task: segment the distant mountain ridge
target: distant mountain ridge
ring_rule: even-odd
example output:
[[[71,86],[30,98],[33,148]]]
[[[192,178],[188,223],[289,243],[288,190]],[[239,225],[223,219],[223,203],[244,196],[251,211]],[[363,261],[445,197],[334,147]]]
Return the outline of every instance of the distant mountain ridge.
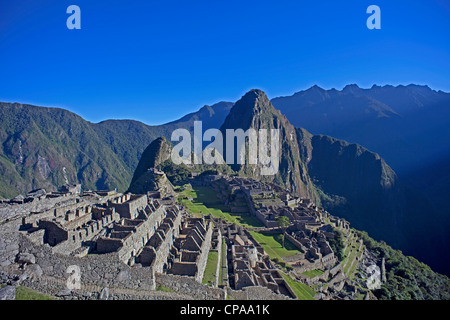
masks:
[[[363,89],[354,84],[345,86],[341,91],[335,89],[325,90],[317,86],[296,93],[291,96],[272,98],[272,103],[296,126],[303,127],[315,134],[321,134],[328,135],[351,142],[360,144],[381,155],[397,172],[402,174],[438,157],[450,154],[450,132],[448,128],[450,124],[450,93],[432,90],[428,86],[410,85],[405,86],[401,85],[395,87],[390,85],[382,86],[375,85],[368,89]]]
[[[280,162],[278,172],[273,176],[261,176],[259,165],[248,164],[248,148],[246,152],[245,164],[231,165],[236,174],[264,181],[274,182],[303,197],[311,198],[318,204],[323,206],[332,213],[347,219],[358,229],[366,230],[377,239],[382,239],[394,246],[427,261],[436,256],[443,247],[439,239],[435,239],[427,233],[428,229],[437,225],[432,214],[427,215],[428,221],[423,221],[423,214],[427,209],[426,201],[406,188],[399,180],[396,174],[380,156],[359,145],[322,135],[313,135],[306,130],[292,126],[286,117],[276,110],[263,91],[255,89],[248,92],[233,105],[220,130],[225,138],[226,129],[241,129],[245,131],[251,128],[257,131],[261,129],[280,129]],[[153,163],[155,160],[141,158],[141,163]]]
[[[235,166],[238,174],[261,180],[270,180],[291,190],[301,196],[310,198],[338,216],[346,218],[357,228],[367,231],[378,239],[382,239],[397,247],[403,248],[406,252],[413,253],[428,261],[444,247],[443,239],[437,239],[427,233],[428,228],[439,234],[444,234],[430,211],[426,221],[417,224],[423,217],[423,212],[429,211],[427,202],[425,198],[407,188],[398,178],[393,169],[377,154],[359,145],[323,135],[315,135],[302,128],[294,127],[288,118],[275,108],[264,93],[259,90],[251,90],[235,103],[221,128],[222,133],[227,129],[269,129],[276,128],[280,130],[281,154],[279,171],[274,177],[265,177],[258,174],[258,170],[252,165]],[[322,98],[322,92],[313,88],[317,93],[316,97]],[[392,116],[397,116],[392,111]],[[383,107],[383,111],[389,110]]]
[[[279,174],[273,177],[274,181],[292,190],[321,202],[330,212],[348,219],[354,226],[367,231],[377,239],[383,239],[432,265],[440,267],[439,271],[446,272],[437,264],[450,265],[446,248],[447,238],[445,230],[447,224],[434,221],[435,212],[423,196],[406,188],[383,158],[361,146],[325,135],[311,134],[277,109],[261,90],[252,90],[236,103],[219,103],[202,109],[165,125],[149,126],[135,120],[107,120],[96,124],[89,122],[66,110],[0,102],[0,197],[12,197],[36,188],[54,189],[61,184],[78,182],[88,189],[109,189],[117,187],[121,191],[127,190],[146,146],[159,137],[164,137],[170,141],[172,130],[182,128],[192,131],[194,121],[201,120],[205,131],[210,126],[219,128],[281,128],[283,149]],[[382,123],[402,120],[405,116],[389,104],[388,98],[383,102],[370,96],[352,93],[367,90],[352,86],[346,86],[346,93],[314,87],[297,96],[307,97],[308,106],[326,106],[326,101],[340,100],[345,111],[348,105],[351,111],[360,105],[354,101],[363,102],[367,112],[349,112],[356,117],[367,117],[356,128],[372,128]],[[416,116],[409,118],[410,124],[425,107],[426,94],[415,95],[414,101],[418,101],[410,113]],[[438,117],[429,112],[428,122],[436,121],[444,126],[448,118],[442,117],[446,110],[442,104],[433,106],[431,110],[444,110]],[[243,166],[236,171],[252,177],[258,177],[258,173],[248,166]],[[442,176],[436,190],[441,190],[450,181]],[[297,121],[303,112],[307,112],[307,108],[302,112],[296,111]],[[375,131],[382,139],[384,132]],[[402,226],[401,232],[396,232],[397,226]],[[429,173],[439,176],[439,171]],[[431,89],[421,88],[425,93]],[[390,99],[395,100],[395,93]],[[404,92],[415,89],[411,87]]]
[[[81,183],[83,188],[96,190],[118,188],[119,192],[127,190],[134,171],[146,146],[158,137],[163,136],[170,140],[171,132],[179,127],[192,131],[194,122],[198,120],[203,122],[203,127],[208,130],[208,125],[216,125],[228,111],[232,103],[223,102],[212,106],[207,106],[176,121],[164,125],[150,126],[136,120],[106,120],[99,123],[92,123],[67,110],[56,108],[41,107],[16,103],[0,103],[0,191],[0,198],[11,198],[37,188],[46,188],[49,192],[66,183]]]
[[[204,126],[207,128],[219,128],[228,114],[232,107],[233,107],[234,103],[221,101],[211,106],[206,105],[196,112],[191,113],[186,115],[179,119],[168,123],[165,125],[172,125],[174,124],[179,125],[183,123],[193,127],[193,121],[202,121]]]
[[[304,128],[313,133],[330,136],[350,142],[359,144],[380,155],[395,171],[402,182],[407,184],[409,199],[416,199],[416,212],[422,210],[427,218],[423,220],[430,227],[426,233],[431,241],[439,244],[432,247],[435,253],[447,252],[445,248],[450,239],[449,233],[445,231],[450,227],[450,208],[446,205],[450,195],[450,170],[448,163],[450,156],[450,93],[433,90],[427,86],[417,85],[379,86],[375,85],[365,90],[354,84],[345,86],[342,90],[331,89],[326,90],[316,86],[296,93],[291,96],[274,98],[272,102],[294,125]],[[434,262],[447,266],[445,272],[450,273],[450,259],[447,255]],[[432,224],[428,217],[432,217],[436,220]],[[421,250],[422,254],[427,254],[426,250]],[[414,228],[413,222],[409,228]],[[417,219],[421,213],[417,213]]]
[[[251,128],[256,130],[267,129],[268,136],[271,129],[279,129],[280,135],[280,164],[278,169],[278,173],[274,176],[262,176],[260,172],[260,166],[248,165],[248,154],[244,165],[232,165],[231,167],[241,174],[264,181],[273,181],[291,190],[299,195],[317,200],[317,195],[314,190],[306,170],[305,164],[301,161],[299,148],[296,140],[295,129],[279,111],[274,108],[264,92],[260,90],[254,89],[248,92],[238,101],[237,101],[224,121],[220,129],[225,138],[227,129],[241,129],[245,131]],[[226,147],[224,150],[224,159],[226,152]],[[233,154],[238,154],[236,150]]]

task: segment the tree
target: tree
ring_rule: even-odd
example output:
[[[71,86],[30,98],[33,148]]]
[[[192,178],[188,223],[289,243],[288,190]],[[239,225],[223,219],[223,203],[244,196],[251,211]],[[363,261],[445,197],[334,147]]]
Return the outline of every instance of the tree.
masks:
[[[282,245],[284,248],[285,244],[285,235],[286,229],[290,226],[290,222],[288,217],[284,216],[278,216],[276,219],[276,221],[279,227],[283,230]]]

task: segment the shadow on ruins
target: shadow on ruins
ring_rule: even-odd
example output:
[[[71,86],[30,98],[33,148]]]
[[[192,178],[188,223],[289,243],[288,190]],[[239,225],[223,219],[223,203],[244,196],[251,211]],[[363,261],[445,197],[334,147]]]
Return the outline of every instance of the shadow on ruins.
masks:
[[[0,250],[2,272],[13,274],[12,278],[22,276],[27,285],[56,296],[64,292],[67,267],[74,265],[79,266],[82,277],[79,297],[90,297],[90,293],[108,290],[116,298],[224,299],[230,295],[236,299],[255,297],[263,299],[294,299],[299,298],[284,276],[316,288],[316,299],[336,298],[343,287],[356,292],[344,271],[357,265],[361,266],[376,265],[376,261],[368,259],[367,255],[361,255],[348,266],[338,260],[329,242],[335,237],[336,229],[351,234],[348,223],[313,205],[309,200],[296,197],[276,185],[263,183],[249,179],[216,175],[206,175],[190,180],[192,186],[210,187],[220,201],[211,201],[210,206],[220,208],[227,207],[234,214],[254,224],[247,227],[212,216],[193,217],[177,201],[177,194],[154,191],[143,194],[119,193],[115,191],[81,191],[81,185],[64,186],[59,192],[46,193],[43,189],[35,190],[24,197],[2,201],[0,208],[2,238],[18,244]],[[288,244],[299,253],[284,258],[283,267],[268,255],[250,231],[271,235],[283,233],[275,219],[281,215],[288,217],[291,224],[284,233]],[[19,262],[17,257],[24,252],[35,257],[34,267]],[[212,281],[207,284],[202,283],[206,273],[212,273]],[[311,269],[318,274],[310,278],[304,274]],[[208,259],[211,255],[218,258],[212,261],[208,267]],[[358,250],[365,252],[360,242]]]

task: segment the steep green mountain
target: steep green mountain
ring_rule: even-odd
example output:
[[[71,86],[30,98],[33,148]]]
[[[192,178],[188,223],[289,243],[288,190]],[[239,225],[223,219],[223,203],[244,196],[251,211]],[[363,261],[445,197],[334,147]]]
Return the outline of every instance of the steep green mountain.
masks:
[[[152,172],[148,172],[148,169],[152,168],[156,168],[160,169],[161,164],[167,160],[170,159],[172,147],[170,143],[163,137],[159,137],[153,141],[144,151],[137,166],[130,184],[129,191],[135,193],[144,193],[148,191],[158,190],[158,186],[155,182],[156,175]]]
[[[196,112],[191,113],[177,120],[162,125],[150,126],[140,122],[132,120],[107,120],[94,125],[94,129],[102,140],[106,142],[112,149],[117,154],[122,158],[124,162],[130,177],[127,183],[129,183],[144,150],[151,142],[159,137],[164,137],[169,141],[173,131],[179,128],[188,129],[192,134],[195,121],[202,121],[203,131],[212,128],[218,128],[225,118],[233,104],[229,102],[220,102],[210,106],[206,105]]]
[[[168,141],[163,137],[159,137],[153,141],[144,151],[132,178],[128,191],[137,194],[143,194],[149,191],[159,191],[163,193],[163,196],[168,193],[173,193],[173,187],[166,174],[161,170],[161,166],[170,159],[171,155],[172,147],[169,141]],[[189,170],[185,169],[186,174],[189,174]],[[157,169],[155,170],[148,170],[150,169]]]
[[[40,107],[15,103],[0,103],[0,198],[11,198],[37,188],[46,188],[49,192],[66,183],[81,183],[84,189],[109,189],[116,188],[120,191],[127,190],[138,162],[144,150],[154,139],[163,136],[169,139],[173,130],[183,128],[192,131],[194,121],[202,121],[205,129],[222,122],[232,103],[222,102],[211,106],[207,106],[178,120],[168,124],[156,126],[150,126],[135,120],[107,120],[96,124],[86,121],[77,115],[64,109]]]
[[[249,163],[248,153],[249,151],[247,146],[246,153],[245,163],[240,166],[237,162],[237,156],[238,152],[236,143],[234,149],[235,160],[227,159],[227,155],[226,143],[224,143],[224,159],[229,163],[234,162],[231,166],[238,174],[266,181],[272,181],[291,190],[299,195],[313,199],[318,201],[318,195],[310,179],[306,165],[301,157],[295,129],[289,122],[279,111],[274,108],[264,92],[255,89],[248,92],[233,106],[220,129],[225,140],[227,130],[234,130],[241,129],[245,131],[251,128],[259,132],[260,129],[266,129],[269,144],[271,140],[270,133],[270,129],[278,129],[280,138],[280,152],[278,172],[274,175],[261,175],[261,165],[254,165]],[[251,146],[253,149],[257,146]]]
[[[314,135],[301,128],[295,128],[275,109],[261,90],[251,90],[234,105],[221,128],[224,137],[227,129],[267,129],[274,128],[280,130],[281,154],[280,171],[274,176],[261,176],[257,165],[248,164],[232,165],[236,174],[262,180],[273,181],[282,185],[299,194],[317,196],[317,202],[322,204],[331,213],[348,219],[354,228],[367,231],[372,236],[381,241],[376,241],[365,232],[357,232],[371,252],[385,259],[387,281],[374,294],[380,299],[449,299],[448,289],[450,282],[448,278],[431,270],[427,265],[408,255],[423,256],[423,252],[445,259],[440,252],[434,251],[433,244],[427,232],[428,225],[424,218],[427,208],[421,203],[421,199],[404,187],[398,179],[395,173],[380,156],[358,145],[322,135]],[[165,172],[169,178],[184,177],[204,166],[178,166],[171,164],[169,157],[171,150],[169,142],[161,138],[154,141],[145,151],[136,171],[136,182],[129,189],[139,186],[140,193],[151,189],[154,184],[159,184],[160,176],[156,177],[147,169],[155,166]],[[291,179],[288,174],[295,170],[302,170],[302,180]],[[395,250],[385,242],[403,250]]]
[[[128,174],[121,158],[96,134],[92,124],[72,113],[62,109],[52,108],[44,108],[20,104],[0,103],[0,139],[1,143],[0,156],[0,172],[2,172],[1,186],[2,196],[13,196],[37,188],[44,188],[51,190],[67,182],[71,183],[80,182],[85,188],[98,189],[109,187],[125,188],[127,184]]]
[[[321,192],[322,205],[329,211],[350,221],[354,227],[366,231],[377,240],[383,240],[396,248],[400,248],[406,253],[414,256],[432,265],[441,265],[448,259],[441,254],[446,252],[444,230],[426,197],[403,184],[395,173],[380,156],[360,146],[326,136],[309,134],[303,129],[297,129],[299,140],[309,146],[310,153],[306,155],[310,177]]]
[[[178,127],[189,128],[192,130],[194,120],[195,121],[202,121],[202,126],[207,129],[212,128],[219,128],[228,114],[234,104],[235,103],[229,102],[223,102],[223,101],[210,106],[206,105],[196,112],[188,114],[185,116],[175,121],[167,123],[166,126],[176,125]]]
[[[395,173],[380,156],[356,144],[321,135],[314,135],[303,129],[293,127],[284,115],[275,109],[264,93],[259,90],[251,90],[234,105],[221,128],[224,137],[227,129],[279,129],[281,145],[279,172],[273,176],[261,176],[257,166],[246,163],[242,165],[232,165],[233,169],[241,175],[263,180],[275,182],[302,196],[311,198],[332,213],[347,219],[358,229],[365,230],[377,240],[385,240],[393,246],[434,265],[438,260],[443,261],[441,254],[446,251],[442,237],[443,231],[424,196],[408,188],[400,181]]]
[[[340,91],[333,89],[327,90],[314,86],[307,90],[298,92],[291,96],[274,98],[271,103],[285,115],[293,125],[304,128],[315,134],[322,134],[331,136],[361,145],[381,155],[394,170],[402,176],[408,171],[413,170],[441,157],[450,155],[449,145],[450,141],[450,93],[432,90],[427,86],[412,85],[404,86],[374,86],[368,89],[361,88],[356,85],[348,85]]]
[[[134,173],[133,178],[131,182],[132,183],[149,168],[153,168],[160,167],[161,164],[170,158],[172,149],[171,143],[163,137],[159,137],[152,142],[144,151],[137,167]]]
[[[386,280],[381,287],[373,292],[378,299],[383,300],[450,300],[450,279],[446,276],[435,272],[427,265],[410,256],[406,256],[400,251],[395,249],[383,242],[376,241],[367,235],[367,233],[355,230],[359,238],[362,239],[366,247],[379,258],[385,260]]]
[[[171,143],[164,137],[159,137],[152,142],[145,150],[142,155],[135,171],[128,190],[133,193],[144,193],[156,190],[163,185],[161,182],[161,175],[154,172],[163,172],[172,185],[185,184],[192,173],[200,174],[206,171],[210,173],[234,174],[232,169],[222,161],[223,164],[196,164],[195,159],[198,156],[191,152],[191,163],[187,164],[181,163],[181,159],[176,154],[172,155],[173,147]],[[177,160],[176,164],[172,161],[172,157],[177,157]]]

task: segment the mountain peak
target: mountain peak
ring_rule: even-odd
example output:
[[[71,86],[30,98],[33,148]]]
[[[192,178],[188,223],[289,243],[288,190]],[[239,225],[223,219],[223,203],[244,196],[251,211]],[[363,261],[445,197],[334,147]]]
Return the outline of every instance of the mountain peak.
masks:
[[[359,91],[362,89],[356,84],[349,84],[345,86],[342,90],[342,92],[354,92]]]
[[[264,99],[268,100],[267,96],[265,92],[259,89],[251,89],[251,90],[244,94],[244,96],[240,99]]]
[[[142,154],[141,158],[134,173],[132,180],[131,185],[140,177],[151,168],[155,168],[159,166],[163,162],[169,159],[171,154],[172,146],[170,142],[164,137],[158,137],[149,144]]]
[[[230,111],[230,114],[234,114],[240,118],[251,118],[256,114],[260,114],[264,112],[268,111],[272,112],[274,109],[270,101],[264,91],[257,89],[253,89],[245,93],[235,104]]]
[[[321,92],[325,91],[325,90],[316,84],[314,85],[307,90],[305,91],[317,91]]]

